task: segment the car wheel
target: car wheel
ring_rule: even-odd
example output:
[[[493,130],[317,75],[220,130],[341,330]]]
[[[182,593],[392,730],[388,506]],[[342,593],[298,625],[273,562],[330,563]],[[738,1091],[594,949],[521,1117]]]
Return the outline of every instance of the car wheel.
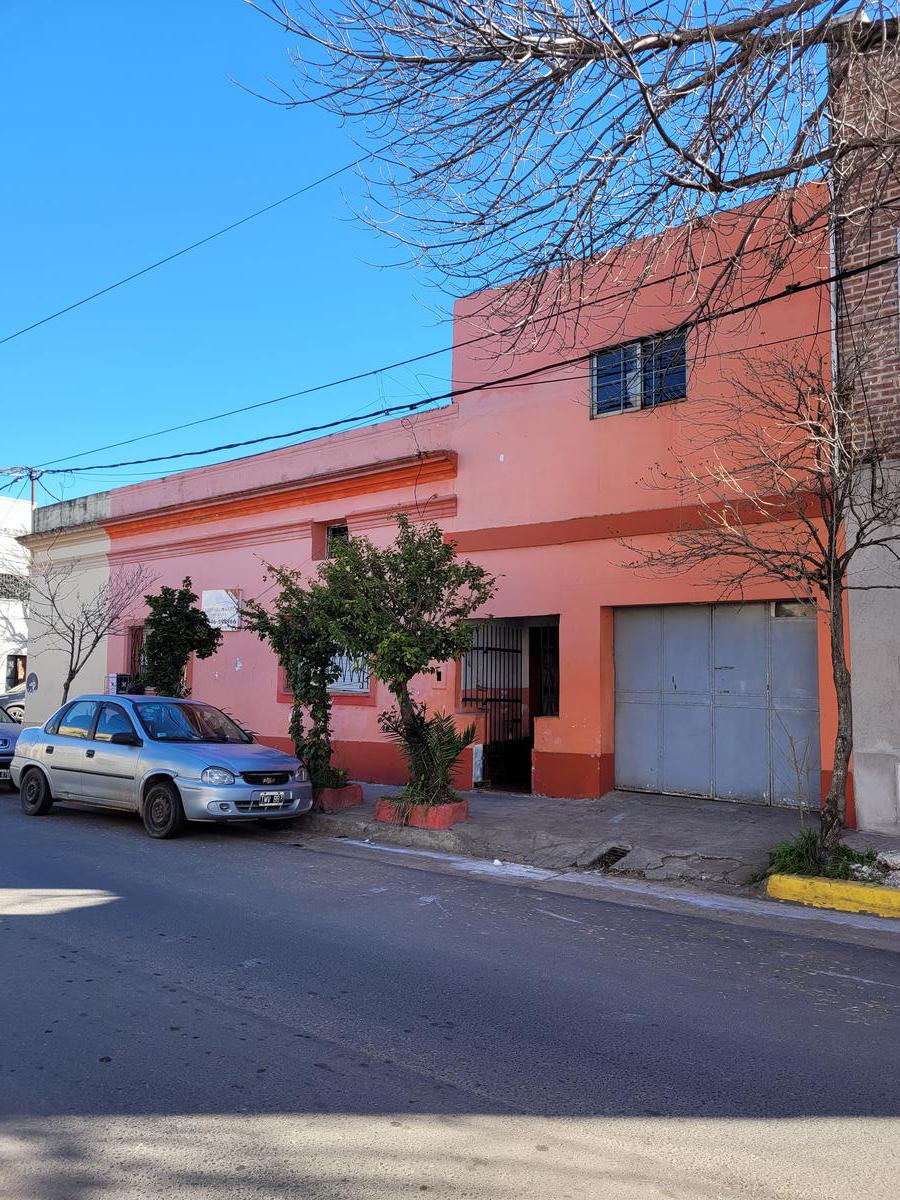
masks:
[[[150,785],[147,791],[142,809],[142,818],[145,829],[151,837],[162,839],[179,836],[187,825],[181,798],[175,785],[168,781],[159,781]]]
[[[52,806],[53,800],[46,778],[39,769],[34,768],[25,772],[20,781],[20,801],[23,812],[27,815],[35,816],[47,814]]]

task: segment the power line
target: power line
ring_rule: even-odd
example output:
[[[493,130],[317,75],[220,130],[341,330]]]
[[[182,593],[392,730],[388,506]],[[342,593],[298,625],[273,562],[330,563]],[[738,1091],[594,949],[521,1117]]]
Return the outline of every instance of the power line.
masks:
[[[61,462],[68,462],[93,454],[146,440],[174,432],[178,432],[230,416],[239,415],[291,399],[303,397],[365,379],[449,352],[454,347],[448,346],[407,358],[381,367],[373,368],[318,385],[313,385],[288,393],[199,419],[120,441],[40,464],[41,467],[49,467]],[[475,341],[491,335],[480,335]]]
[[[83,478],[107,480],[158,478],[158,472],[145,472],[135,475],[124,476],[92,474],[94,467],[88,467],[69,470],[62,468],[51,473],[62,476],[81,472]],[[742,351],[760,349],[807,339],[822,334],[825,330],[818,329],[802,333],[755,343],[742,347]],[[514,377],[505,377],[494,382],[475,384],[465,390],[472,392],[489,389],[499,389],[517,386],[521,379]],[[383,409],[375,412],[342,418],[341,423],[364,423],[379,415],[392,413],[395,409]],[[585,361],[596,352],[592,351],[576,358],[534,369],[534,374]],[[888,312],[874,317],[870,317],[854,322],[846,322],[845,326],[869,325],[881,320],[896,320],[898,313]],[[536,385],[551,384],[582,379],[582,374],[557,376],[552,378],[535,381]],[[703,357],[704,363],[712,358],[733,357],[736,351],[705,351]],[[395,407],[401,411],[433,401],[433,397],[413,404]],[[24,476],[17,474],[8,485],[0,486],[0,492],[13,485]],[[463,389],[456,389],[446,396],[460,395]],[[302,432],[316,432],[318,427],[309,427]],[[35,478],[39,480],[42,473],[35,467]],[[196,451],[188,453],[202,454],[212,451]],[[272,437],[294,436],[292,434],[283,434]],[[590,401],[584,401],[584,407],[590,407]],[[48,491],[45,484],[40,483],[44,490]],[[61,497],[51,496],[56,501]],[[27,470],[24,477],[27,483]]]
[[[206,417],[108,444],[38,464],[42,468],[50,467],[62,462],[71,462],[89,455],[147,440],[173,432],[178,432],[232,416],[239,415],[291,399],[296,399],[389,372],[485,341],[495,336],[491,331],[455,343],[351,375],[304,388],[269,399],[242,406]],[[651,277],[593,300],[575,303],[559,311],[536,317],[535,321],[550,321],[601,304],[605,305],[649,287],[673,282],[685,276],[696,275],[698,267],[689,266],[662,276]],[[703,263],[705,269],[712,269],[732,262],[733,254]],[[767,246],[753,246],[740,251],[741,257],[766,251]]]
[[[75,310],[193,251],[259,217],[295,199],[309,191],[376,156],[377,152],[373,151],[335,169],[288,194],[193,242],[100,289],[0,338],[0,346]]]
[[[72,474],[180,460],[254,446],[312,433],[319,433],[358,421],[365,422],[377,418],[416,411],[428,405],[524,380],[551,370],[589,360],[594,350],[490,381],[482,382],[436,394],[405,404],[379,409],[359,417],[347,417],[297,429],[190,451],[184,451],[132,460],[68,468],[48,468],[46,474]],[[900,260],[900,253],[894,253],[858,267],[840,270],[820,279],[800,284],[791,284],[779,291],[719,312],[703,314],[682,324],[683,329],[695,327],[760,308],[784,298],[827,286],[841,280],[848,279]]]

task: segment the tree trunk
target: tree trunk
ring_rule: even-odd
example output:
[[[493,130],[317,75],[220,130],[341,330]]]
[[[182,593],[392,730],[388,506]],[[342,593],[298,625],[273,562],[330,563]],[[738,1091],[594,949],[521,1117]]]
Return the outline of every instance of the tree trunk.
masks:
[[[821,811],[819,842],[820,855],[824,857],[834,851],[840,842],[844,822],[849,765],[853,745],[851,680],[846,655],[844,612],[843,604],[844,594],[843,586],[839,581],[831,591],[829,620],[832,670],[836,696],[838,720],[834,746],[832,774],[829,789]]]
[[[424,712],[410,696],[407,683],[403,682],[391,685],[398,704],[403,732],[408,752],[411,780],[426,788],[434,786],[434,766],[426,734]]]
[[[421,717],[416,705],[409,693],[407,683],[395,683],[392,689],[396,697],[403,727],[408,740],[411,745],[419,745],[421,738]]]
[[[63,684],[62,693],[61,705],[66,703],[67,701],[71,684],[74,677],[70,676],[65,679]]]

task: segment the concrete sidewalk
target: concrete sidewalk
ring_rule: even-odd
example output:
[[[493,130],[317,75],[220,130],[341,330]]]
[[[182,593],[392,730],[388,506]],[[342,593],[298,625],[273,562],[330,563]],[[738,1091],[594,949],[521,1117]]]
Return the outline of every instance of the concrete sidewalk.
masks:
[[[477,858],[521,863],[553,870],[576,867],[659,880],[682,880],[714,886],[740,886],[767,864],[768,852],[777,841],[794,836],[801,829],[801,816],[796,810],[681,797],[611,791],[598,800],[575,800],[480,791],[467,793],[471,818],[447,831],[426,831],[374,822],[374,800],[399,790],[377,785],[364,785],[366,806],[333,814],[311,813],[292,835],[300,832],[442,851]],[[851,833],[846,840],[856,845],[900,849],[900,839]]]

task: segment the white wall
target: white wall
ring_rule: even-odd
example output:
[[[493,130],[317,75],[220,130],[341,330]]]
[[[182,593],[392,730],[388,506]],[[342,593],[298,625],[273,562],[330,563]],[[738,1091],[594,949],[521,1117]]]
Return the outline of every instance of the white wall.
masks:
[[[0,496],[0,574],[26,577],[29,569],[29,553],[19,543],[18,538],[28,533],[31,527],[31,506],[29,501]],[[0,596],[0,693],[5,692],[7,660],[9,655],[19,655],[27,653],[27,624],[24,601]]]
[[[898,775],[900,768],[900,565],[888,551],[872,550],[854,558],[850,582],[858,586],[889,585],[886,590],[850,591],[849,598],[851,678],[852,682],[854,746],[853,757],[855,799],[858,827],[873,831],[900,833],[900,797]]]
[[[108,537],[102,530],[90,529],[49,539],[31,538],[36,573],[40,571],[40,565],[46,555],[55,564],[77,563],[77,570],[65,595],[76,605],[79,596],[89,598],[108,580]],[[42,723],[60,706],[66,660],[64,653],[53,641],[41,619],[40,606],[33,604],[29,613],[29,674],[37,678],[37,691],[27,694],[25,724]],[[104,638],[70,687],[70,699],[82,693],[105,691],[108,643]]]

